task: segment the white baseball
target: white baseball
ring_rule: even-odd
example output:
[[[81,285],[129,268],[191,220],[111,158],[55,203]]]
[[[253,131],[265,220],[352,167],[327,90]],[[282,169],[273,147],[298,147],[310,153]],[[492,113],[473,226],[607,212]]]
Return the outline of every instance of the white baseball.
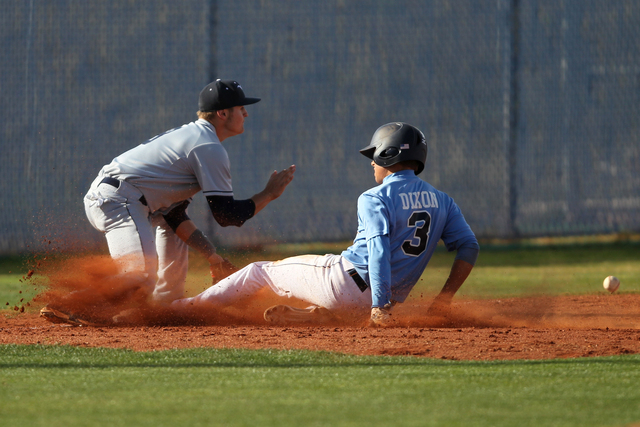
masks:
[[[604,279],[603,285],[604,289],[605,289],[612,293],[616,291],[619,287],[620,283],[619,279],[614,276],[609,276]]]

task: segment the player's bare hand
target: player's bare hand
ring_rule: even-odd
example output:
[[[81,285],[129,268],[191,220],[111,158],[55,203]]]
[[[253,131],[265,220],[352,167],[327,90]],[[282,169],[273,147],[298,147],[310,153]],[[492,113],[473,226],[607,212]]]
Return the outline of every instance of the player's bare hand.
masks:
[[[238,271],[239,269],[232,264],[231,262],[224,258],[217,256],[221,262],[214,262],[210,264],[210,271],[212,278],[213,284],[215,284],[221,280]]]
[[[393,322],[391,318],[390,310],[387,308],[373,307],[371,310],[370,320],[369,325],[372,327],[385,327],[392,326]]]
[[[450,314],[451,310],[451,306],[450,299],[446,298],[436,297],[430,306],[427,310],[427,316],[434,317],[446,317]]]
[[[291,166],[279,172],[275,171],[272,173],[266,186],[264,192],[273,200],[281,196],[287,186],[293,179],[296,168],[295,165],[291,165]]]
[[[271,175],[264,190],[258,193],[251,198],[255,205],[255,210],[254,215],[258,213],[272,201],[281,196],[287,186],[293,179],[294,173],[296,169],[295,165],[293,165],[279,172],[274,171]]]

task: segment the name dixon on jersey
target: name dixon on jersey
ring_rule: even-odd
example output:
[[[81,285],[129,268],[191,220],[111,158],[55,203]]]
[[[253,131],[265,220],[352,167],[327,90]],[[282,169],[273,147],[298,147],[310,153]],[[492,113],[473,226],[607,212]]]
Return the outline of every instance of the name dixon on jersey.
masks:
[[[431,208],[438,208],[438,202],[435,193],[426,191],[421,192],[399,193],[402,203],[402,208],[406,210],[410,209]]]

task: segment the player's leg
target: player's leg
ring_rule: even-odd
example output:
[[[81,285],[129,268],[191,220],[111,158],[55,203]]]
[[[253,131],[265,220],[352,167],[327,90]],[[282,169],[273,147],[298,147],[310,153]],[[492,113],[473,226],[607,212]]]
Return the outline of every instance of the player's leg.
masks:
[[[156,245],[158,256],[158,277],[153,294],[154,300],[161,302],[168,303],[183,297],[188,269],[188,245],[181,240],[161,216],[157,216],[152,220],[152,224],[156,226]]]
[[[194,297],[181,299],[173,302],[174,306],[202,305],[206,304],[221,307],[234,304],[239,301],[250,297],[254,295],[263,288],[269,286],[269,280],[263,268],[264,264],[271,264],[268,261],[251,263],[233,274],[220,281]]]
[[[370,290],[361,291],[347,272],[353,266],[340,256],[332,255],[319,256],[315,255],[302,255],[275,262],[259,262],[251,264],[216,284],[195,297],[183,299],[175,302],[176,305],[205,304],[222,307],[253,295],[263,288],[268,287],[279,296],[296,298],[315,306],[324,308],[339,314],[348,313],[352,315],[367,314],[371,304]]]
[[[183,299],[181,303],[198,304],[210,304],[218,306],[227,306],[254,295],[263,288],[268,287],[279,296],[286,297],[295,297],[316,305],[335,305],[330,296],[331,292],[330,268],[327,268],[325,258],[314,255],[302,255],[275,262],[257,262],[250,264],[212,286],[200,294],[192,298]]]
[[[346,259],[336,255],[326,255],[324,256],[309,256],[295,257],[268,265],[266,269],[271,270],[269,274],[275,286],[286,292],[288,296],[294,297],[313,304],[305,308],[299,308],[281,304],[273,306],[265,310],[264,319],[271,323],[280,325],[293,324],[326,324],[345,321],[353,322],[366,319],[371,306],[371,294],[368,288],[361,290],[348,272],[353,266]]]
[[[264,266],[271,285],[278,294],[296,298],[333,311],[352,310],[361,307],[369,308],[371,303],[370,290],[362,292],[347,272],[352,266],[348,261],[338,255],[329,254],[324,256],[314,255],[304,255],[289,258],[268,264]]]
[[[122,183],[119,189],[107,184],[93,185],[84,200],[86,215],[93,227],[105,234],[111,256],[117,264],[122,276],[130,276],[132,283],[137,276],[145,282],[139,285],[147,287],[150,294],[156,281],[157,257],[154,228],[149,221],[149,209],[138,200],[140,196],[136,194],[130,185]]]
[[[153,231],[148,219],[149,210],[140,200],[140,192],[122,182],[120,188],[107,184],[101,184],[99,177],[91,187],[84,200],[86,215],[93,227],[105,234],[111,255],[120,270],[120,274],[113,278],[118,285],[117,289],[99,290],[89,287],[71,293],[41,310],[41,315],[51,321],[69,323],[78,325],[109,322],[98,308],[102,307],[109,313],[108,307],[133,298],[145,298],[152,292],[157,266],[157,259]],[[73,301],[90,302],[98,311],[79,308]]]

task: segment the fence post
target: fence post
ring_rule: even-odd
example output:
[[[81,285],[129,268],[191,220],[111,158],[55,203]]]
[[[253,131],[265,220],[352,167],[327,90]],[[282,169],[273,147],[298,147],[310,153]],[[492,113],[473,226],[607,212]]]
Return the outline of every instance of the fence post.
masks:
[[[504,26],[505,30],[501,41],[503,48],[503,145],[506,158],[505,182],[505,203],[508,209],[508,223],[506,227],[507,237],[516,238],[519,234],[516,224],[517,217],[518,185],[517,157],[519,100],[518,95],[518,77],[520,36],[519,13],[519,0],[500,0],[498,8],[503,10]]]

